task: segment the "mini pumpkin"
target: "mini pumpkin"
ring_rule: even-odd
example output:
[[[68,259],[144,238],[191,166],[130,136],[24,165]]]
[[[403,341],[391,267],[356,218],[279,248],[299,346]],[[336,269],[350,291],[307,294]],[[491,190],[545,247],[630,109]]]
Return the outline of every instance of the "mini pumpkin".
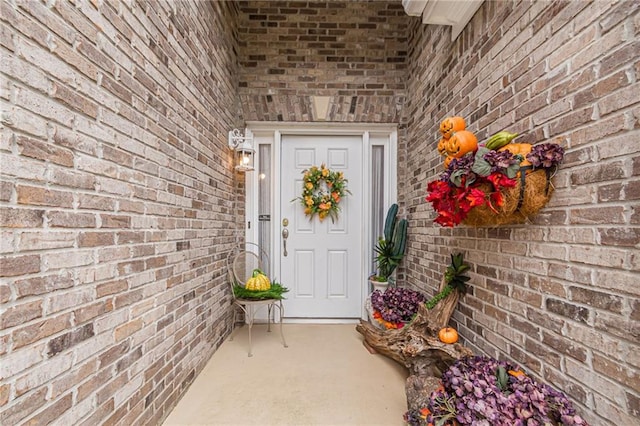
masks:
[[[450,138],[453,134],[455,132],[463,130],[466,128],[466,122],[462,117],[458,116],[454,116],[452,117],[448,117],[444,119],[441,123],[439,128],[442,135],[444,139]]]
[[[447,142],[447,139],[442,138],[438,143],[437,148],[439,154],[445,156],[447,155],[445,147]]]
[[[445,149],[448,155],[458,159],[467,153],[476,151],[478,147],[477,138],[472,132],[465,130],[454,132],[445,144]]]
[[[443,343],[452,344],[457,342],[459,337],[457,332],[454,328],[450,327],[445,327],[440,330],[438,336],[439,338]]]
[[[247,290],[258,291],[265,291],[271,289],[271,283],[268,277],[259,269],[253,269],[252,277],[247,280],[245,287]]]
[[[531,152],[532,148],[532,144],[526,143],[509,143],[497,151],[508,151],[515,155],[520,154],[523,158],[520,164],[521,167],[528,166],[532,164],[526,159],[527,154]]]

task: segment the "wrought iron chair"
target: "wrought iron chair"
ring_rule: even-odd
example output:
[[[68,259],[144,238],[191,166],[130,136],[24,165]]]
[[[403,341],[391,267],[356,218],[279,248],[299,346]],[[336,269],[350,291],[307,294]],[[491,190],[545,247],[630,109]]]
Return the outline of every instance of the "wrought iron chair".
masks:
[[[257,268],[265,271],[265,267],[269,265],[269,259],[267,253],[256,244],[247,242],[239,244],[231,250],[227,258],[227,264],[233,302],[233,324],[235,327],[236,321],[237,307],[239,307],[244,313],[248,328],[249,349],[248,356],[252,357],[252,343],[251,332],[257,311],[262,307],[267,306],[267,331],[271,332],[271,322],[275,322],[275,311],[277,308],[279,312],[280,334],[284,348],[288,347],[283,333],[282,322],[284,311],[282,300],[278,299],[264,299],[258,300],[248,299],[244,299],[236,297],[233,290],[235,284],[244,286],[247,281],[252,275],[253,270]]]

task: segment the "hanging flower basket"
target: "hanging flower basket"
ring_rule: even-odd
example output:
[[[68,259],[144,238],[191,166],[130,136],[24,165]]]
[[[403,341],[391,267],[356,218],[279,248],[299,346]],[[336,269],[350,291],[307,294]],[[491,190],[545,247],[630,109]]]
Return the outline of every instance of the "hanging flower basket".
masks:
[[[463,145],[455,139],[456,132],[447,140],[445,132],[438,148],[445,157],[445,170],[438,179],[429,183],[427,200],[432,204],[437,215],[434,221],[444,227],[453,227],[462,224],[473,226],[492,226],[525,222],[538,212],[548,202],[553,191],[553,187],[550,180],[563,158],[564,150],[559,145],[551,143],[542,143],[535,146],[527,143],[510,143],[518,135],[503,131],[491,137],[485,144],[470,143]]]
[[[466,225],[479,227],[518,223],[525,223],[541,209],[546,205],[550,198],[554,188],[550,180],[553,169],[542,169],[534,170],[521,168],[520,176],[517,177],[515,186],[502,190],[503,202],[501,206],[492,208],[486,204],[471,209],[462,223]],[[489,192],[491,189],[489,184],[481,184],[478,189]]]

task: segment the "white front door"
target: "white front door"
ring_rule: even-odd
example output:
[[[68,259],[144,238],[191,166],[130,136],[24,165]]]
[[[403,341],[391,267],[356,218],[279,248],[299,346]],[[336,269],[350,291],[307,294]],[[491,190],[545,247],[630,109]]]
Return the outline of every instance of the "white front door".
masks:
[[[282,232],[282,220],[287,218],[289,235],[286,241],[286,257],[284,253],[284,240],[279,254],[281,281],[290,291],[286,294],[285,307],[285,318],[360,318],[363,299],[363,243],[363,225],[365,221],[363,205],[363,136],[343,135],[320,136],[316,135],[283,135],[281,142],[280,207],[281,217],[278,224]],[[311,220],[304,214],[304,210],[299,200],[291,201],[302,194],[303,176],[304,170],[324,164],[332,171],[343,171],[350,193],[340,201],[338,219],[334,222],[328,217],[321,222],[316,214]]]

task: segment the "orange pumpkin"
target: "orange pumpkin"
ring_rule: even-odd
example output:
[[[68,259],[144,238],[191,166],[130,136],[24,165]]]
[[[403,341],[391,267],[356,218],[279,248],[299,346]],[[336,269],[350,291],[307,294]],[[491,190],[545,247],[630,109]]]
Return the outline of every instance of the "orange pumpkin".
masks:
[[[466,130],[462,130],[453,133],[452,135],[445,144],[445,149],[448,155],[459,158],[468,153],[476,151],[478,147],[477,138],[472,132]]]
[[[497,151],[504,151],[506,150],[510,152],[515,155],[520,154],[523,158],[520,164],[521,167],[527,166],[532,164],[526,159],[526,155],[530,153],[532,149],[532,145],[528,143],[509,143]]]
[[[450,327],[445,327],[440,330],[438,335],[440,340],[444,343],[451,344],[456,343],[458,340],[458,334],[456,330],[454,328]]]
[[[447,140],[443,138],[438,142],[437,149],[440,155],[446,155],[445,145],[447,141]]]
[[[451,137],[454,132],[460,131],[465,129],[466,125],[465,121],[462,117],[456,116],[448,117],[443,120],[440,125],[440,131],[443,136],[443,138],[447,139]]]

